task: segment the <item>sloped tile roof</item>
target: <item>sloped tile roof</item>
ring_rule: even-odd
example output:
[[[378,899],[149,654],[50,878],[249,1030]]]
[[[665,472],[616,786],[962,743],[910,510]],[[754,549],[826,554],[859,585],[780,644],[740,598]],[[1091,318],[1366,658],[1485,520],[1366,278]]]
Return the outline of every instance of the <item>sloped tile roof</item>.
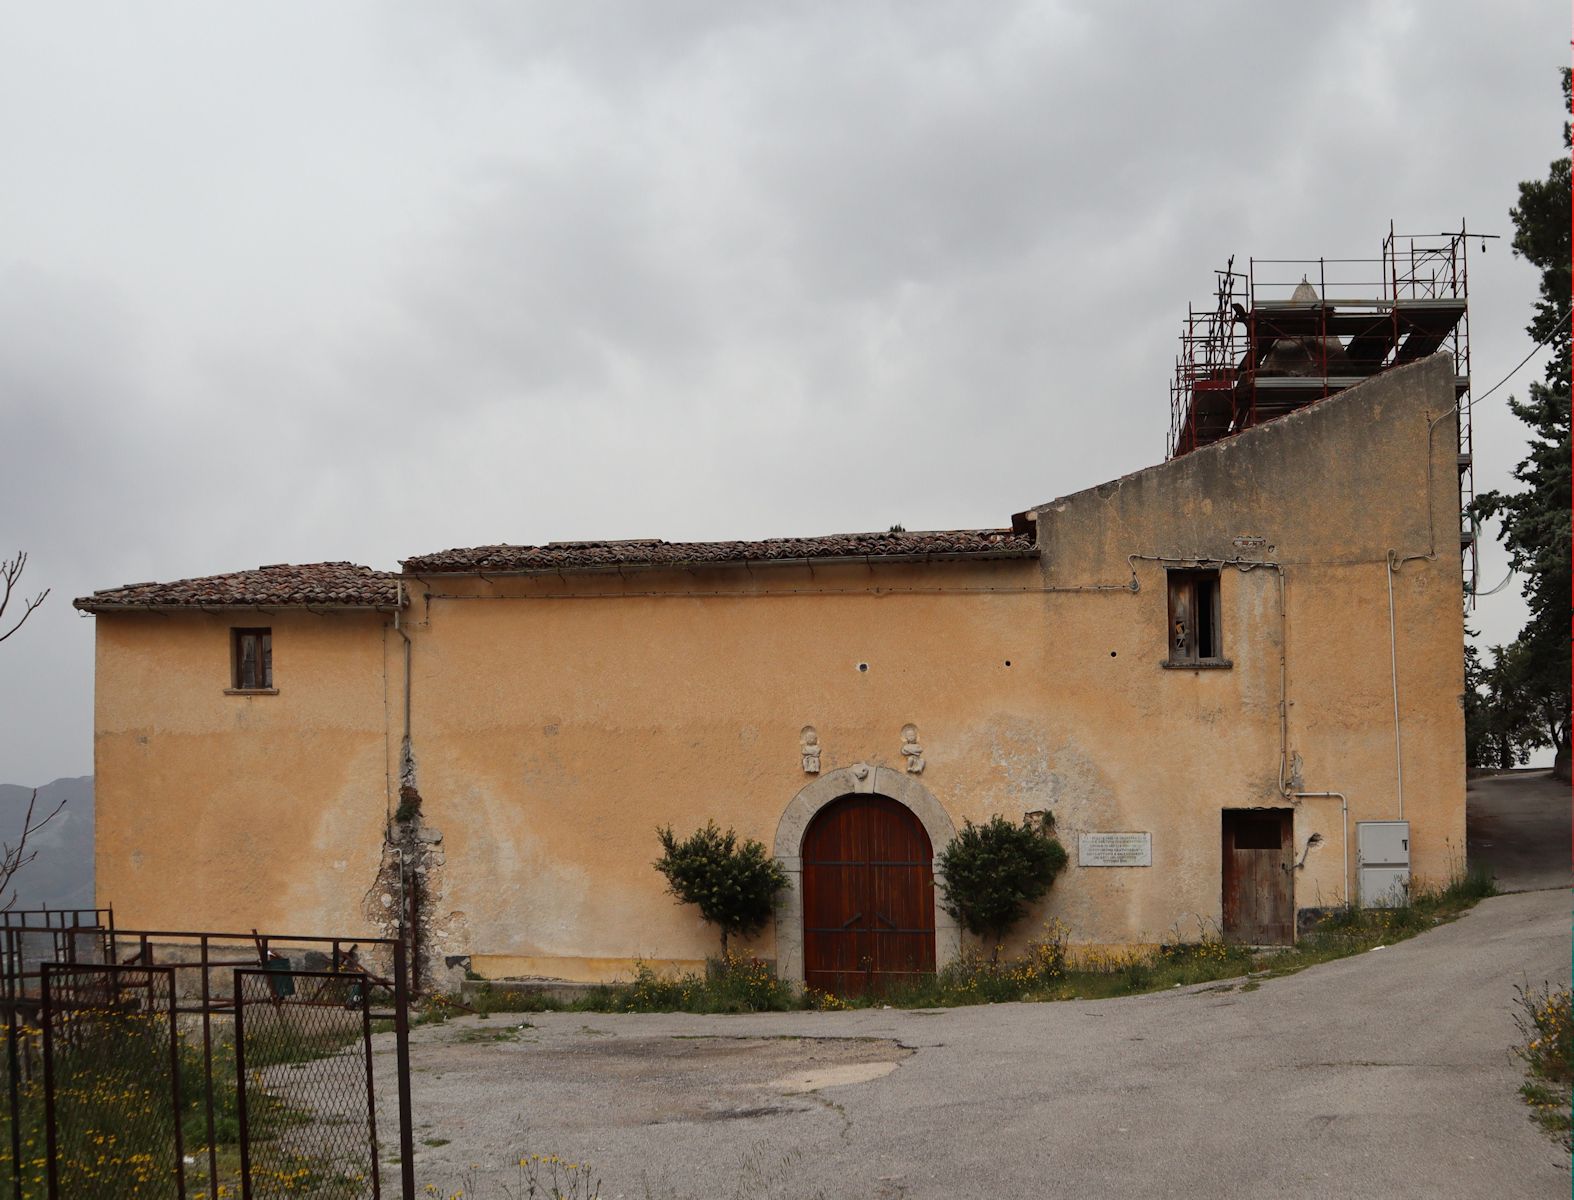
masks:
[[[668,542],[657,540],[562,542],[538,546],[495,545],[443,551],[402,560],[407,575],[455,573],[576,570],[623,566],[684,566],[754,562],[763,563],[810,559],[1001,558],[1028,557],[1037,554],[1034,537],[1004,529],[915,532],[882,532],[728,542]]]
[[[400,604],[398,575],[347,562],[325,562],[299,565],[279,564],[231,573],[162,583],[139,583],[101,590],[72,602],[85,613],[144,608],[265,607],[326,607],[393,608]]]

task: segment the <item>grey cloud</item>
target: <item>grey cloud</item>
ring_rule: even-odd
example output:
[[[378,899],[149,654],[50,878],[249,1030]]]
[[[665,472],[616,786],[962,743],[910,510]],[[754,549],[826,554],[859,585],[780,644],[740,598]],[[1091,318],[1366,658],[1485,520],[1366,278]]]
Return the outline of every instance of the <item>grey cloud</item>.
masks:
[[[1013,510],[1156,461],[1164,451],[1168,378],[1186,302],[1203,300],[1226,255],[1375,255],[1389,215],[1420,230],[1471,222],[1504,233],[1515,181],[1542,173],[1558,146],[1556,75],[1567,31],[1538,4],[1288,5],[859,3],[474,3],[275,8],[243,17],[197,4],[86,24],[35,6],[0,55],[0,129],[15,169],[0,203],[0,412],[8,451],[0,481],[0,548],[27,546],[60,605],[0,652],[0,780],[31,781],[89,770],[91,629],[63,605],[91,588],[294,559],[351,558],[376,564],[451,545],[601,536],[730,537],[1001,522]],[[1519,359],[1535,277],[1499,244],[1472,264],[1478,375],[1493,379]],[[1479,413],[1482,483],[1501,482],[1518,453],[1518,427],[1497,408]],[[1511,603],[1481,617],[1501,641],[1518,625]]]

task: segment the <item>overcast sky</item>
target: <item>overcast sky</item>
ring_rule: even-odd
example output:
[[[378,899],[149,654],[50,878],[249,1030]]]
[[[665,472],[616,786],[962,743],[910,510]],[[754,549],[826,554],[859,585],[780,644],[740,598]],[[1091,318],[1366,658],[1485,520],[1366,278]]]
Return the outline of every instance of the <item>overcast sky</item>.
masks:
[[[0,553],[29,550],[28,585],[53,591],[27,628],[0,648],[0,781],[31,783],[92,771],[92,625],[69,601],[96,588],[288,561],[348,559],[392,569],[400,557],[454,546],[604,537],[699,539],[1001,525],[1017,510],[1162,460],[1179,322],[1228,257],[1377,256],[1390,218],[1416,232],[1469,226],[1508,236],[1516,186],[1561,153],[1557,67],[1568,59],[1567,11],[1544,2],[1263,4],[634,2],[0,4]],[[1477,394],[1521,359],[1538,275],[1500,242],[1470,260]],[[1524,441],[1502,398],[1540,373],[1539,359],[1477,411],[1477,487],[1503,485]],[[1514,586],[1482,603],[1476,622],[1497,642],[1514,636],[1524,611]],[[1505,574],[1501,550],[1484,553],[1484,587]]]

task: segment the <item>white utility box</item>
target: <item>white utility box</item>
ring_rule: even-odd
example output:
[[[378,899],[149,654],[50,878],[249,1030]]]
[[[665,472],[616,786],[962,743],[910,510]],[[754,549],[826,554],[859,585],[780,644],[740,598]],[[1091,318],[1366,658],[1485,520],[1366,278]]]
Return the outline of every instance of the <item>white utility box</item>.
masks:
[[[1410,862],[1410,827],[1407,821],[1357,822],[1357,860],[1359,876],[1359,900],[1362,907],[1391,907],[1404,903],[1408,895],[1411,877]]]

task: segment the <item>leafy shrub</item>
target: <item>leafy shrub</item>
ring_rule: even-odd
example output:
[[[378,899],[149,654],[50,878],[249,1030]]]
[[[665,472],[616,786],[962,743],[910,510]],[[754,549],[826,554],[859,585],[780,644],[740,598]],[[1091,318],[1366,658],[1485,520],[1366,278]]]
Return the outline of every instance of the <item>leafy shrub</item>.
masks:
[[[969,820],[940,855],[935,864],[944,877],[942,888],[945,910],[969,932],[989,940],[992,963],[998,959],[999,944],[1008,930],[1020,920],[1029,905],[1043,897],[1066,864],[1068,856],[1060,842],[1045,829],[1013,824],[997,814],[987,824],[975,825]]]
[[[653,865],[667,878],[669,891],[682,903],[697,905],[703,918],[720,929],[723,955],[727,954],[729,935],[752,934],[762,928],[772,915],[778,894],[788,884],[786,872],[758,840],[740,840],[732,829],[723,832],[711,821],[706,826],[680,841],[669,826],[657,829],[664,853]]]

